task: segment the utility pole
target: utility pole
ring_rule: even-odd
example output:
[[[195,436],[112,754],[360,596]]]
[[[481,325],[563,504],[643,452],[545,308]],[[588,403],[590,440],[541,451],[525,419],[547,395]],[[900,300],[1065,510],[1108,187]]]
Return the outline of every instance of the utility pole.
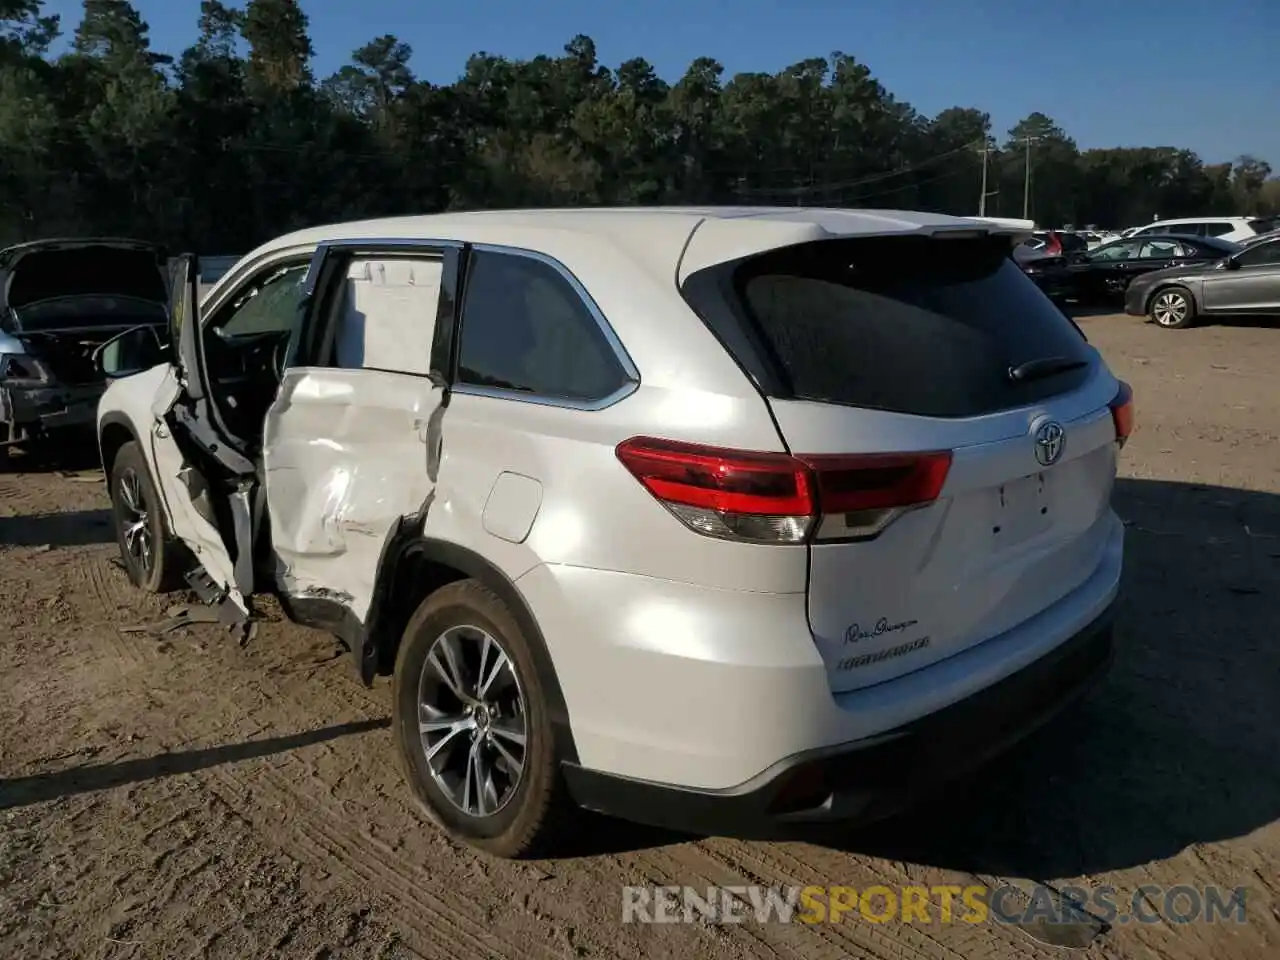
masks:
[[[981,217],[986,215],[987,203],[987,198],[998,195],[999,190],[988,190],[989,172],[990,146],[985,140],[981,149],[982,159],[982,168],[981,189],[977,215]]]
[[[1041,137],[1029,135],[1025,137],[1025,158],[1024,191],[1023,219],[1029,219],[1030,199],[1031,169],[1031,147],[1033,142],[1039,142]]]
[[[985,216],[988,179],[988,166],[989,148],[984,141],[982,152],[982,166],[981,189],[978,216],[980,217]]]

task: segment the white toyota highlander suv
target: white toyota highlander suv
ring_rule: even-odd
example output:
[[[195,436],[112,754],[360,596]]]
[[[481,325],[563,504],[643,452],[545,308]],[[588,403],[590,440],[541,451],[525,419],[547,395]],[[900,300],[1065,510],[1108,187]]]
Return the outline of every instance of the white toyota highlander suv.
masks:
[[[99,406],[99,434],[123,559],[134,584],[153,591],[185,581],[233,625],[251,616],[250,594],[274,593],[293,620],[330,630],[349,646],[362,679],[391,674],[396,749],[411,790],[432,820],[485,850],[509,857],[544,851],[573,806],[704,833],[781,836],[827,821],[881,818],[1009,745],[1101,675],[1109,663],[1124,530],[1109,506],[1119,450],[1132,429],[1132,396],[1081,334],[1008,257],[1025,232],[1008,223],[895,211],[693,208],[460,213],[343,224],[287,234],[242,258],[197,306],[192,258],[178,260],[168,342],[150,326],[122,334],[98,352],[111,383]]]

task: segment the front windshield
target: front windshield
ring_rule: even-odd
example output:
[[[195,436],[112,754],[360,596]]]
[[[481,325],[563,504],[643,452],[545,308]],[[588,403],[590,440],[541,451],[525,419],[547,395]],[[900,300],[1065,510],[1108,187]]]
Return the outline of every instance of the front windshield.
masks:
[[[14,311],[21,332],[41,332],[69,328],[98,327],[126,327],[146,323],[166,323],[167,313],[165,305],[149,300],[115,296],[75,296],[48,299],[24,305]]]

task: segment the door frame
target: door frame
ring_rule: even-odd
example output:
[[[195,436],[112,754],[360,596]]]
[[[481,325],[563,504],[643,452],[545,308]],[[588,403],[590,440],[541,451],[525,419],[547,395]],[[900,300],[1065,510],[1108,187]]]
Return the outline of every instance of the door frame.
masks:
[[[442,260],[441,285],[426,377],[441,391],[441,411],[447,408],[455,381],[467,257],[470,245],[462,241],[430,238],[373,238],[332,239],[316,244],[305,279],[296,335],[291,339],[285,360],[285,370],[302,368],[333,369],[330,360],[341,315],[334,300],[341,290],[341,281],[351,260],[360,256],[409,257],[438,256]],[[388,545],[400,541],[414,518],[423,516],[426,504],[415,504],[387,531],[374,579],[374,600],[364,622],[340,599],[312,596],[293,596],[280,589],[279,598],[287,615],[297,623],[334,633],[355,651],[376,649],[365,641],[380,627],[378,595],[383,589]],[[270,525],[270,496],[263,476],[264,512],[258,522]],[[395,376],[425,376],[397,371],[387,371]],[[429,447],[438,467],[439,450]],[[434,479],[437,471],[429,466],[428,473]],[[363,664],[363,656],[356,655],[357,665]],[[264,439],[264,458],[269,445]]]
[[[408,257],[437,254],[442,260],[441,288],[432,344],[429,376],[448,392],[454,381],[466,256],[469,245],[461,241],[426,238],[359,238],[324,241],[316,245],[304,283],[298,335],[292,339],[284,367],[324,367],[329,365],[320,360],[331,353],[336,332],[337,316],[332,300],[338,289],[336,271],[360,254]]]

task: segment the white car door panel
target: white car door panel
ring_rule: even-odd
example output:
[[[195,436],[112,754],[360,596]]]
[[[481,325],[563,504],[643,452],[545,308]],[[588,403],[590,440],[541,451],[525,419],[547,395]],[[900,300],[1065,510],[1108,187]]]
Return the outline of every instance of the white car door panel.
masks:
[[[157,393],[152,409],[154,417],[150,437],[158,487],[165,502],[174,535],[190,548],[209,576],[241,610],[247,612],[245,596],[252,591],[252,580],[249,515],[245,512],[248,496],[242,493],[230,497],[234,530],[231,535],[238,543],[238,564],[213,519],[205,478],[183,452],[174,431],[190,429],[192,418],[185,405],[206,403],[200,352],[200,326],[196,303],[197,262],[194,256],[186,255],[175,260],[172,279],[170,341],[176,348],[176,364]],[[235,468],[253,467],[238,457]]]
[[[401,518],[418,512],[435,487],[444,406],[443,378],[431,375],[433,345],[438,315],[451,326],[458,257],[454,248],[425,241],[393,246],[332,244],[318,250],[308,277],[309,306],[300,343],[267,418],[263,450],[263,474],[278,587],[290,597],[336,601],[362,622],[368,613],[384,543]]]
[[[428,473],[429,421],[441,409],[442,389],[426,377],[365,370],[298,368],[286,372],[277,402],[268,416],[264,454],[265,481],[278,584],[285,593],[301,597],[314,596],[339,601],[363,621],[370,605],[379,558],[387,535],[399,519],[418,510],[434,485]]]

